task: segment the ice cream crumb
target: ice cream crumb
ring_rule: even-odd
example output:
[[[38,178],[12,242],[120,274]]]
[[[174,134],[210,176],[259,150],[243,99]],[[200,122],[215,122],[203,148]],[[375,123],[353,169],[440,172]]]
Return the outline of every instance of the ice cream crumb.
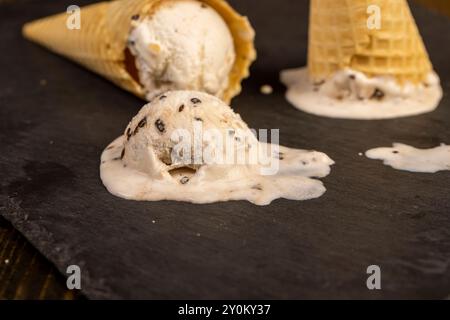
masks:
[[[149,50],[153,53],[155,54],[159,54],[161,50],[161,48],[158,44],[152,43],[148,45]]]
[[[273,93],[273,87],[269,85],[266,84],[266,85],[261,86],[260,88],[260,92],[265,95],[269,95]]]
[[[360,156],[363,156],[363,153],[361,152],[357,154]]]
[[[10,260],[9,259],[5,259],[4,262],[7,266],[10,262]]]
[[[197,233],[196,236],[199,237],[202,235],[199,233]]]

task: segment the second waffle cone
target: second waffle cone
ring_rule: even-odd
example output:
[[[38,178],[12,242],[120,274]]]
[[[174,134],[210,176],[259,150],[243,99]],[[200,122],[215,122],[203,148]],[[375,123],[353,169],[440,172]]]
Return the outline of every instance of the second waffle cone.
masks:
[[[313,81],[322,81],[341,69],[348,68],[362,72],[369,77],[380,76],[392,76],[401,84],[407,82],[418,83],[425,80],[432,68],[427,52],[406,0],[312,0],[310,11],[309,45],[308,54],[308,67],[310,76]],[[367,24],[370,14],[368,10],[369,6],[377,6],[380,10],[381,24],[379,29],[370,29]]]

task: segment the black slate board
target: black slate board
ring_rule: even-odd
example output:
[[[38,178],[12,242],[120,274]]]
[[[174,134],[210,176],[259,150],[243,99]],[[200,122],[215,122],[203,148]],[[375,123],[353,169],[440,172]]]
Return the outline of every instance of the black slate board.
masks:
[[[205,205],[170,202],[132,202],[113,197],[104,189],[99,178],[99,158],[103,148],[119,134],[143,102],[87,71],[20,38],[20,27],[25,21],[64,10],[72,1],[19,0],[0,3],[0,137],[1,141],[0,168],[1,177],[0,212],[18,228],[30,241],[64,273],[69,264],[81,265],[83,292],[90,298],[442,298],[450,296],[450,172],[419,174],[397,171],[357,155],[371,147],[389,146],[394,141],[430,148],[441,142],[450,143],[450,68],[448,62],[450,54],[450,20],[414,5],[413,10],[446,93],[440,108],[434,113],[411,118],[372,122],[337,120],[316,117],[297,111],[283,99],[284,88],[278,83],[278,70],[305,65],[308,6],[306,1],[232,1],[240,11],[249,16],[257,31],[258,62],[253,66],[251,79],[245,81],[243,94],[233,101],[233,106],[253,128],[281,128],[281,143],[291,147],[314,149],[326,152],[337,162],[330,176],[323,180],[329,190],[321,199],[303,202],[278,200],[268,207],[258,207],[246,202],[233,202]],[[366,268],[373,264],[380,265],[382,273],[382,291],[369,291],[366,287]],[[266,83],[274,84],[275,94],[266,97],[259,94],[259,86]],[[93,2],[79,0],[79,5]]]

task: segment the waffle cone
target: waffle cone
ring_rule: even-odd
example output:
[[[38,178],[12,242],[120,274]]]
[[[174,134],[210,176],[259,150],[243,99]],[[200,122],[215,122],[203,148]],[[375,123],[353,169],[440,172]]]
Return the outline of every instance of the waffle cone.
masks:
[[[425,80],[432,68],[427,52],[410,9],[406,0],[312,0],[310,11],[309,46],[308,51],[308,66],[310,78],[314,81],[323,81],[337,71],[347,68],[362,72],[369,77],[380,76],[392,76],[401,84],[407,82],[418,83]],[[370,29],[367,22],[371,14],[367,12],[370,5],[377,5],[381,10],[381,29]]]
[[[76,62],[108,79],[120,87],[133,93],[141,98],[145,98],[145,92],[136,75],[133,76],[134,60],[130,63],[127,47],[127,43],[132,21],[131,17],[138,14],[142,17],[151,15],[164,0],[116,0],[109,2],[102,2],[81,8],[81,29],[70,30],[66,26],[68,15],[64,13],[37,20],[26,24],[23,28],[23,33],[26,38],[42,45],[54,52],[64,56]],[[207,4],[216,10],[226,22],[234,39],[236,54],[236,60],[229,77],[229,85],[220,98],[229,103],[232,98],[241,92],[241,80],[249,75],[249,67],[256,57],[253,41],[254,37],[254,32],[247,18],[240,15],[224,0],[197,0]]]

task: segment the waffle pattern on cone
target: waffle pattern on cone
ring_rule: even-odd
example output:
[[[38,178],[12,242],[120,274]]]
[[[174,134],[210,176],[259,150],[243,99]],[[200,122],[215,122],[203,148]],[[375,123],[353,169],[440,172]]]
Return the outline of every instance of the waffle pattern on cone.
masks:
[[[406,0],[311,0],[309,38],[308,65],[310,76],[314,81],[322,81],[339,70],[349,68],[365,73],[368,77],[379,76],[391,76],[396,78],[399,83],[409,82],[416,83],[423,81],[432,70],[432,66],[418,29]],[[381,29],[368,29],[368,19],[373,13],[368,11],[368,6],[375,5],[381,9]]]
[[[151,15],[164,0],[117,0],[109,2],[102,2],[81,8],[81,30],[71,30],[66,27],[68,15],[64,13],[37,20],[25,25],[22,31],[25,37],[46,47],[52,51],[64,56],[107,78],[122,88],[131,92],[142,98],[145,98],[144,88],[128,72],[125,63],[125,52],[133,17],[138,14],[140,18]],[[247,18],[240,15],[224,0],[198,0],[212,6],[223,18],[227,24],[233,36],[236,53],[236,60],[229,77],[229,86],[221,98],[227,103],[241,91],[241,80],[249,75],[249,67],[256,57],[256,53],[253,42],[255,34]]]

